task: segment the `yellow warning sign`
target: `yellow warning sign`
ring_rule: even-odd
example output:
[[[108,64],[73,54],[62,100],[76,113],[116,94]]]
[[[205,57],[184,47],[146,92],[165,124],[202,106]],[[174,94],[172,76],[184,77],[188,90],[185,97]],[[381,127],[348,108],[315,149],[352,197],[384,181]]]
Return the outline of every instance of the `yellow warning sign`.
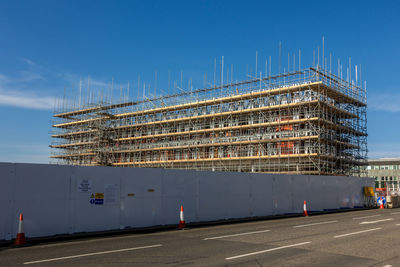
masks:
[[[370,197],[374,196],[374,191],[373,187],[364,187],[364,195],[368,197]]]
[[[104,193],[95,193],[95,198],[98,199],[104,199]]]
[[[104,193],[95,193],[93,194],[92,192],[90,199],[90,204],[97,205],[103,205],[104,203]]]

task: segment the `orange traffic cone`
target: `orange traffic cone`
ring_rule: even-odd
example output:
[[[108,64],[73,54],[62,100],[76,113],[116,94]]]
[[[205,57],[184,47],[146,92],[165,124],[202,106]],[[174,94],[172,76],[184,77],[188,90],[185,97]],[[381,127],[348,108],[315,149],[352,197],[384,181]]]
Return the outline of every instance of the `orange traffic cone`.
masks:
[[[26,240],[24,231],[23,222],[23,215],[22,213],[20,214],[19,225],[18,232],[16,237],[15,244],[17,246],[21,246],[26,245]]]
[[[180,216],[179,229],[181,229],[185,228],[184,214],[183,207],[182,205],[180,211]]]
[[[380,209],[384,209],[383,201],[384,200],[380,199]]]
[[[306,201],[304,200],[303,212],[303,216],[307,217],[308,215],[306,204]]]

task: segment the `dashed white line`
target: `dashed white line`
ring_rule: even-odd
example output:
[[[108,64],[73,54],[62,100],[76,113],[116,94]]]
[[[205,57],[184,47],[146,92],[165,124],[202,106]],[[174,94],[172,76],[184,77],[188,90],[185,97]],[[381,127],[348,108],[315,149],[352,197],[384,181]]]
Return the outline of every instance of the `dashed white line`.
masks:
[[[338,222],[337,220],[333,220],[335,221],[330,221],[322,222],[314,223],[302,225],[293,226],[293,228],[305,227],[310,226],[318,225],[322,224],[326,224]]]
[[[394,212],[389,214],[393,215],[396,214],[400,214],[400,212]]]
[[[354,220],[358,219],[362,219],[367,218],[378,217],[382,215],[369,215],[371,216],[366,216],[353,218]]]
[[[368,221],[362,222],[359,224],[372,224],[380,222],[389,221],[393,220],[393,218],[387,218],[389,219],[385,219],[373,221]]]
[[[338,238],[352,235],[363,233],[367,232],[374,231],[382,229],[383,228],[376,228],[372,229],[361,231],[351,233],[340,235],[334,236],[334,238]]]
[[[258,231],[243,233],[228,235],[214,237],[206,238],[202,239],[205,240],[220,239],[228,237],[232,237],[246,235],[261,233],[268,232],[271,230],[261,230],[263,231]]]
[[[153,248],[162,246],[162,244],[158,244],[154,245],[140,247],[128,248],[124,249],[114,250],[99,252],[84,254],[70,256],[55,258],[41,260],[26,262],[24,263],[25,265],[38,263],[54,261],[83,257],[97,255],[113,253],[129,251],[142,249]]]
[[[294,247],[303,245],[311,243],[312,242],[302,242],[304,243],[300,243],[291,245],[283,246],[275,248],[250,253],[239,255],[226,258],[226,260],[230,260],[238,258],[250,256],[259,254],[269,252],[286,248]]]

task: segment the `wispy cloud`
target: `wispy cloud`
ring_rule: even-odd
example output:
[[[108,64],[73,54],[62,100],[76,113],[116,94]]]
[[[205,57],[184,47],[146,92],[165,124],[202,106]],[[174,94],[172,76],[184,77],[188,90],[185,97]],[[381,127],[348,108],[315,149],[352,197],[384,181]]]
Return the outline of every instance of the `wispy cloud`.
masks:
[[[0,73],[0,85],[3,84],[5,84],[9,82],[8,77],[5,75]]]
[[[368,157],[371,158],[387,158],[400,157],[400,143],[371,143],[369,144],[369,148]]]
[[[89,76],[85,77],[83,77],[80,75],[75,74],[71,73],[57,73],[57,77],[61,80],[68,82],[70,84],[79,85],[80,82],[82,82],[82,87],[85,88],[89,86],[94,87],[109,88],[111,85],[111,81],[107,82],[104,81],[99,79],[93,79],[95,78]],[[117,88],[123,84],[120,84],[114,83],[114,87]]]
[[[400,158],[400,152],[396,151],[371,151],[370,153],[369,151],[368,157],[372,159],[383,158]]]
[[[40,95],[31,91],[24,91],[16,89],[15,88],[30,81],[40,79],[41,76],[32,72],[22,72],[21,76],[12,78],[7,76],[3,74],[0,74],[0,105],[5,106],[9,106],[22,108],[33,109],[49,110],[53,108],[55,101],[55,97],[52,96]]]
[[[36,163],[49,163],[49,148],[47,144],[35,144],[27,143],[25,144],[0,144],[0,151],[4,152],[0,154],[0,162],[15,162]]]
[[[30,66],[35,66],[36,64],[31,60],[27,58],[23,57],[19,58],[19,60],[25,63]]]
[[[369,108],[379,111],[394,112],[400,112],[400,94],[396,93],[384,93],[380,94],[372,94],[368,96],[368,102]]]
[[[49,110],[53,109],[55,101],[55,97],[47,96],[39,96],[32,93],[18,92],[16,91],[8,92],[0,88],[0,105],[32,109]]]
[[[18,72],[14,75],[11,76],[0,73],[0,106],[8,106],[31,109],[50,110],[54,107],[55,97],[47,95],[43,91],[40,95],[41,90],[34,90],[38,87],[36,83],[45,80],[42,74],[34,68],[30,67],[29,68]],[[31,66],[37,65],[35,63],[25,58],[21,58],[20,60],[25,62]]]
[[[29,109],[52,110],[55,106],[57,97],[56,95],[60,96],[66,88],[66,98],[77,97],[79,87],[82,86],[82,99],[85,103],[94,97],[95,99],[95,94],[105,89],[108,94],[112,84],[112,80],[94,78],[89,76],[76,74],[47,68],[27,58],[22,57],[17,60],[24,63],[23,69],[12,74],[0,73],[0,105],[5,106],[10,106]],[[127,84],[113,82],[114,89],[121,88],[127,88]],[[115,90],[111,93],[119,95],[119,90]],[[53,89],[57,89],[56,93]]]
[[[14,82],[23,83],[39,80],[43,80],[44,78],[41,74],[33,71],[22,71],[19,73],[19,77],[16,77],[18,78],[14,80]]]

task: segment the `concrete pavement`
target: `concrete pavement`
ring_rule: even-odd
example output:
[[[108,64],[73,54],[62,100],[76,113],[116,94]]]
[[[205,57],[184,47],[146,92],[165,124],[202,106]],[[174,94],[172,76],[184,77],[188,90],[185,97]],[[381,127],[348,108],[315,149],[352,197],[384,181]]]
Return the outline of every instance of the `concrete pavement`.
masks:
[[[166,266],[227,266],[364,266],[400,266],[400,210],[392,209],[368,210],[303,217],[288,218],[231,224],[140,234],[129,234],[110,237],[100,237],[83,239],[75,241],[46,243],[22,248],[0,248],[0,266],[26,265],[31,266],[51,266],[55,265],[66,266]]]

